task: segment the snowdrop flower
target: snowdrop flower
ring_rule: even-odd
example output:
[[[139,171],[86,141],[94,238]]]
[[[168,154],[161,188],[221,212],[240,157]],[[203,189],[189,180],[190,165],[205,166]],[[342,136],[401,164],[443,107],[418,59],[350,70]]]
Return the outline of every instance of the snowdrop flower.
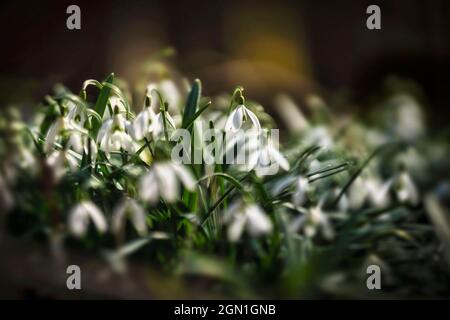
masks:
[[[144,107],[142,111],[137,115],[131,127],[132,134],[134,138],[139,141],[146,137],[148,138],[148,135],[153,129],[152,123],[154,123],[156,119],[156,115],[155,112],[160,109],[158,104],[159,98],[158,92],[154,89],[146,92]]]
[[[255,114],[242,104],[240,104],[232,111],[227,120],[225,124],[225,132],[236,132],[240,130],[244,122],[249,118],[252,125],[254,127],[259,131],[262,128],[259,121]]]
[[[360,176],[358,176],[353,182],[349,189],[348,194],[348,198],[349,208],[353,210],[357,210],[361,208],[366,200],[368,196],[368,190],[366,187],[365,180]]]
[[[53,146],[60,136],[64,131],[71,131],[71,134],[86,134],[87,132],[86,130],[78,125],[74,122],[65,117],[60,116],[50,127],[47,133],[44,145],[44,151],[47,153],[52,150]]]
[[[177,112],[179,107],[181,103],[182,98],[179,90],[173,81],[169,79],[165,79],[157,83],[150,83],[147,87],[147,92],[151,92],[154,90],[156,90],[161,93],[161,94],[168,103],[169,111],[172,112]]]
[[[337,204],[337,208],[339,212],[347,212],[349,208],[349,200],[346,194],[343,194],[340,198]],[[333,197],[332,199],[336,199],[340,194],[342,190],[341,188],[337,187],[333,188],[333,189],[331,193]]]
[[[322,209],[322,201],[317,205],[311,207],[307,209],[303,208],[297,208],[297,210],[304,214],[294,219],[289,228],[291,232],[297,232],[302,230],[307,237],[314,237],[319,231],[325,239],[330,240],[334,238],[334,230],[327,216]]]
[[[423,113],[420,106],[416,100],[412,97],[408,95],[404,94],[400,94],[393,97],[389,102],[395,107],[397,107],[395,120],[393,121],[392,126],[399,137],[409,141],[415,140],[423,135],[425,131],[424,118]]]
[[[350,187],[347,195],[348,203],[348,207],[353,210],[357,210],[361,208],[367,201],[373,206],[377,208],[382,208],[388,206],[391,202],[390,191],[392,184],[392,178],[383,183],[378,177],[366,177],[360,176],[355,179]]]
[[[324,126],[317,126],[319,127],[315,127],[308,131],[303,141],[305,145],[316,145],[321,146],[322,150],[326,150],[332,147],[333,145],[333,140],[331,135],[328,129]]]
[[[140,181],[140,197],[144,200],[149,201],[152,203],[156,203],[160,197],[170,203],[176,201],[179,197],[179,181],[183,184],[186,189],[193,192],[196,182],[190,171],[180,164],[172,162],[160,162],[153,164],[150,170]]]
[[[91,161],[91,165],[95,165],[96,157],[97,159],[98,150],[96,142],[88,136],[85,136],[83,142],[83,146],[85,154],[90,155]]]
[[[94,140],[90,138],[88,134],[82,134],[78,132],[72,132],[66,145],[65,150],[73,150],[79,154],[83,154],[90,155],[91,164],[94,165],[97,157],[98,152],[97,145]]]
[[[298,105],[288,96],[284,94],[280,94],[275,97],[274,103],[276,108],[275,109],[278,113],[283,122],[289,130],[293,133],[301,133],[305,131],[311,127],[308,121]]]
[[[137,232],[140,236],[145,236],[147,233],[146,215],[144,209],[138,204],[136,200],[128,198],[121,201],[115,208],[113,212],[112,223],[112,231],[117,234],[122,233],[125,227],[126,219],[128,218],[131,220],[132,224]]]
[[[108,154],[113,151],[119,151],[122,149],[130,153],[136,152],[136,145],[131,136],[126,132],[126,128],[129,128],[130,125],[120,113],[116,113],[112,119],[109,119],[103,123],[102,127],[101,127],[97,137],[97,142],[100,146],[100,149],[104,151]]]
[[[298,207],[304,204],[306,200],[306,193],[308,189],[309,185],[309,180],[305,177],[300,175],[297,179],[295,187],[295,191],[292,196],[292,203],[297,207]]]
[[[67,143],[66,148],[67,150],[72,149],[77,152],[80,153],[82,153],[84,149],[83,142],[83,136],[78,132],[72,132]]]
[[[275,196],[279,195],[282,191],[291,186],[294,185],[294,191],[292,195],[291,200],[292,204],[296,207],[302,206],[307,200],[307,194],[309,187],[309,182],[308,178],[302,175],[297,176],[288,176],[284,178],[280,179],[279,183],[276,183],[271,193]]]
[[[238,200],[231,205],[225,213],[224,218],[224,223],[228,224],[227,234],[230,241],[234,242],[239,240],[245,228],[249,234],[254,237],[270,233],[273,227],[270,219],[262,209],[261,207],[253,203],[245,203],[241,200]]]
[[[102,120],[104,121],[111,118],[116,114],[118,113],[122,114],[126,114],[127,111],[124,103],[121,99],[116,96],[110,96],[108,100],[108,105],[105,109]],[[112,116],[110,110],[114,112],[113,113]]]
[[[248,171],[254,169],[256,174],[260,177],[266,175],[272,175],[277,173],[280,166],[284,170],[288,171],[290,167],[288,162],[284,156],[274,146],[270,137],[267,142],[261,147],[259,142],[256,146],[256,148],[251,148],[248,163],[245,167],[245,170]]]
[[[107,223],[105,218],[103,214],[99,208],[94,204],[90,201],[83,201],[78,204],[70,211],[69,216],[69,226],[70,230],[75,236],[80,237],[84,236],[88,230],[89,220],[91,220],[96,228],[100,233],[105,233],[107,229]]]
[[[153,111],[151,107],[146,107],[138,114],[133,122],[132,129],[132,134],[135,140],[141,140],[145,137],[152,131],[151,120],[155,120],[156,116]]]
[[[86,112],[80,105],[70,101],[67,102],[67,108],[68,110],[66,118],[70,120],[79,123],[80,126],[83,126],[87,118]]]
[[[377,178],[368,178],[365,183],[368,197],[369,201],[374,207],[379,208],[385,207],[389,205],[391,201],[391,198],[389,192],[391,188],[393,180],[391,179],[383,183]]]
[[[416,186],[413,181],[410,175],[406,171],[402,171],[396,178],[395,185],[395,190],[398,200],[403,203],[408,203],[412,205],[417,205],[419,202],[419,193]]]
[[[170,132],[174,129],[176,129],[175,121],[174,120],[167,111],[160,111],[159,113],[154,116],[152,116],[152,124],[149,129],[152,132],[154,140],[164,137],[165,131],[164,124],[164,120],[165,117],[166,123],[166,128],[168,132],[167,132],[170,136]],[[163,119],[163,112],[164,114],[164,118]]]
[[[79,169],[79,159],[77,159],[75,155],[68,150],[57,150],[52,152],[46,160],[46,164],[52,169],[55,181],[57,182],[65,175],[67,171],[67,167],[73,172]]]

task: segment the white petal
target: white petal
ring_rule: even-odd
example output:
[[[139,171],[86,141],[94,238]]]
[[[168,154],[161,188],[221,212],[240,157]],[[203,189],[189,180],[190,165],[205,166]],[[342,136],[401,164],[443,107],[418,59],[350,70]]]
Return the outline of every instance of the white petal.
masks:
[[[83,207],[82,204],[79,204],[73,208],[69,214],[69,221],[68,223],[70,231],[76,236],[80,237],[84,235],[87,231],[89,221],[89,217],[86,211]]]
[[[134,200],[129,200],[129,204],[131,211],[131,219],[134,227],[140,236],[144,236],[147,234],[147,230],[146,215],[144,209]]]
[[[239,130],[241,128],[243,120],[243,106],[238,106],[229,116],[225,125],[225,131],[228,132],[228,131],[235,132]]]
[[[360,208],[364,203],[368,195],[368,193],[363,181],[363,179],[359,175],[354,181],[350,188],[350,189],[348,193],[348,198],[349,206],[352,210],[356,210]]]
[[[50,152],[53,147],[54,144],[61,129],[62,125],[62,118],[58,118],[55,123],[52,124],[48,131],[46,139],[44,145],[44,150],[46,153]]]
[[[194,190],[196,186],[196,182],[193,175],[191,173],[187,168],[180,164],[172,163],[171,162],[171,166],[183,184],[189,191],[193,191]]]
[[[240,215],[238,214],[244,215],[244,212],[242,206],[242,201],[238,200],[239,201],[234,201],[227,209],[224,214],[223,218],[223,222],[227,223],[231,221],[231,219],[236,215]]]
[[[94,164],[97,157],[98,152],[97,145],[94,141],[95,140],[89,139],[90,143],[91,160],[93,163]]]
[[[419,193],[410,175],[406,173],[402,173],[401,178],[401,183],[403,184],[403,188],[406,190],[407,196],[407,200],[413,205],[417,205],[419,202]]]
[[[366,183],[366,187],[368,190],[370,202],[376,207],[379,208],[387,206],[390,202],[389,191],[394,180],[390,179],[382,185],[378,180],[368,180]]]
[[[158,184],[155,173],[153,170],[149,172],[141,179],[140,184],[139,190],[141,199],[154,203],[159,199]]]
[[[84,206],[89,215],[98,231],[102,233],[106,232],[107,228],[107,223],[105,218],[103,214],[98,207],[93,204],[92,202],[88,201],[84,202]]]
[[[270,146],[269,147],[269,151],[270,155],[284,170],[288,171],[290,167],[288,162],[285,158],[279,151],[274,148]]]
[[[77,171],[79,168],[79,160],[74,156],[68,152],[67,151],[63,151],[65,158],[66,159],[70,169],[73,172]]]
[[[149,123],[149,113],[145,110],[138,114],[138,115],[134,121],[133,124],[132,128],[133,128],[134,137],[137,141],[143,139],[148,131]]]
[[[235,215],[232,222],[229,226],[227,232],[228,238],[231,242],[235,242],[240,239],[241,236],[244,229],[244,228],[247,218],[246,216],[242,214],[237,214],[239,215]]]
[[[272,222],[268,217],[258,205],[250,205],[245,208],[245,213],[248,219],[247,228],[249,232],[252,236],[257,236],[263,234],[269,233],[272,229]]]
[[[121,201],[115,208],[113,212],[113,217],[112,226],[113,230],[116,234],[121,232],[125,226],[125,222],[127,217],[127,214],[129,211],[132,224],[140,236],[144,236],[147,232],[147,227],[145,217],[145,213],[141,206],[133,199],[127,199]]]
[[[299,177],[297,181],[296,190],[294,194],[293,195],[293,202],[296,207],[300,206],[305,203],[306,197],[305,198],[306,193],[309,183],[308,179],[303,177]]]
[[[164,79],[166,80],[162,80],[159,84],[160,89],[163,94],[165,99],[168,103],[170,110],[177,110],[178,106],[179,106],[181,97],[178,89],[173,81],[169,79]]]
[[[258,131],[261,130],[261,126],[259,121],[255,114],[247,108],[243,107],[246,109],[244,109],[246,113],[250,118],[251,121],[255,127]]]
[[[290,185],[296,180],[296,178],[292,176],[287,176],[287,177],[279,179],[274,186],[272,191],[273,195],[277,195]]]
[[[114,120],[110,119],[106,121],[102,124],[102,125],[97,136],[97,143],[101,142],[110,130],[112,125],[113,121]]]
[[[71,148],[77,152],[81,154],[83,151],[83,147],[82,138],[81,134],[80,134],[76,132],[72,132],[69,139],[67,148]]]
[[[176,201],[179,193],[177,179],[175,173],[170,165],[163,163],[165,164],[155,164],[155,171],[157,178],[160,192],[163,199],[170,203]]]
[[[255,168],[258,163],[260,156],[260,150],[255,150],[249,154],[248,163],[245,169],[249,171]]]
[[[157,139],[163,133],[164,127],[163,121],[161,113],[158,113],[155,117],[155,119],[152,124],[151,129],[154,139]]]

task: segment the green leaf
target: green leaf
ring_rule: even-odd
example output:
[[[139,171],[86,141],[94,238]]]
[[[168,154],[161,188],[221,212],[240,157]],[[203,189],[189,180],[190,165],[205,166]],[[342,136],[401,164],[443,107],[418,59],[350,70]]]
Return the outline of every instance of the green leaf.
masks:
[[[101,116],[103,117],[104,112],[111,92],[111,88],[107,86],[103,86],[100,91],[99,95],[96,102],[94,110]],[[94,135],[96,135],[102,123],[97,120],[93,120],[93,129]],[[112,73],[105,79],[105,81],[103,82],[112,84],[114,80],[114,73]]]
[[[208,101],[205,105],[198,110],[189,121],[186,127],[186,129],[190,129],[196,119],[211,105],[211,101]]]
[[[200,98],[201,94],[201,83],[199,79],[195,79],[194,83],[188,96],[183,116],[182,123],[182,128],[187,128],[187,127],[193,118],[196,112]]]

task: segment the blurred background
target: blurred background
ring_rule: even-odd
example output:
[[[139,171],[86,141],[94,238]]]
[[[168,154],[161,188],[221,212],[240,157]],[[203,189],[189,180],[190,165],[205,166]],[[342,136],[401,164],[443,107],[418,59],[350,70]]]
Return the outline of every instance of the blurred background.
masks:
[[[32,105],[50,91],[54,83],[62,82],[77,93],[83,81],[90,78],[103,79],[109,72],[114,72],[132,84],[141,76],[142,66],[156,53],[169,46],[176,50],[176,55],[170,60],[175,70],[191,79],[198,77],[204,82],[204,93],[210,95],[231,91],[237,84],[245,86],[248,95],[270,108],[277,93],[287,93],[301,103],[308,93],[318,93],[336,101],[351,102],[353,107],[363,111],[374,92],[380,91],[386,79],[393,76],[409,79],[423,88],[429,118],[438,126],[445,126],[449,117],[450,61],[450,2],[445,0],[345,1],[300,0],[294,1],[165,1],[161,0],[143,1],[13,1],[3,0],[0,5],[0,31],[2,42],[0,53],[0,108],[10,104]],[[371,31],[366,28],[366,7],[374,3],[381,7],[382,30]],[[66,7],[75,3],[81,7],[81,30],[71,31],[66,28]]]

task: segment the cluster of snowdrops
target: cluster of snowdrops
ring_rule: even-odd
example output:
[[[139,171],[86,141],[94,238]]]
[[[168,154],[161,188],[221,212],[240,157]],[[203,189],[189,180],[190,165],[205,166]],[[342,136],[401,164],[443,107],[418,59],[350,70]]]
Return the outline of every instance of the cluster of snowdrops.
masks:
[[[414,239],[397,222],[415,218],[413,212],[423,201],[414,172],[419,172],[431,162],[413,146],[424,135],[425,127],[419,104],[408,95],[397,95],[391,101],[395,106],[382,127],[368,127],[350,118],[334,114],[318,96],[311,96],[308,101],[309,119],[288,96],[281,96],[276,100],[277,110],[287,132],[281,131],[282,145],[268,138],[257,148],[248,152],[244,166],[225,162],[181,164],[170,156],[177,142],[172,136],[177,129],[184,129],[191,133],[190,148],[192,152],[205,148],[201,135],[205,129],[214,129],[228,137],[240,130],[265,135],[275,122],[258,103],[245,99],[244,89],[238,86],[231,94],[210,98],[201,96],[201,84],[198,79],[191,84],[178,84],[168,78],[149,84],[140,102],[132,103],[131,94],[114,81],[114,75],[110,75],[105,81],[87,80],[78,95],[61,86],[57,87],[53,96],[47,96],[38,114],[25,123],[13,108],[2,118],[2,131],[0,185],[2,209],[10,215],[18,214],[22,217],[17,224],[29,230],[41,229],[50,234],[91,244],[96,242],[118,247],[137,239],[146,240],[142,245],[153,245],[148,240],[169,241],[174,247],[209,253],[219,252],[238,256],[259,260],[262,269],[281,260],[287,264],[305,260],[304,254],[337,242],[346,244],[350,252],[372,247],[364,240],[359,247],[353,239],[370,238],[390,230],[410,242]],[[274,163],[280,169],[274,174],[259,174]],[[383,230],[366,228],[378,224],[384,226]],[[339,235],[356,232],[344,241]],[[386,153],[391,157],[388,166],[382,155]],[[239,145],[232,142],[230,147],[235,150]],[[437,195],[429,201],[435,205]]]

